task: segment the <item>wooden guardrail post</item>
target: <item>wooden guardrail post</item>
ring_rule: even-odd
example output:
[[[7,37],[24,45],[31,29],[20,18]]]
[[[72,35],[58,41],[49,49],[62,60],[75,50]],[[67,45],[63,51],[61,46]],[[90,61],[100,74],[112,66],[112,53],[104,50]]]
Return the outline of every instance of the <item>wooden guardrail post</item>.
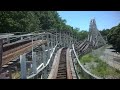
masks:
[[[7,39],[7,43],[10,43],[10,39],[8,35]]]
[[[68,36],[69,38],[69,48],[71,48],[71,37],[70,32]]]
[[[53,34],[52,37],[52,44],[54,49],[55,43],[54,44],[55,40],[54,35]]]
[[[50,51],[49,42],[50,44],[49,38],[49,34],[47,34],[47,41],[48,39],[47,46],[47,51],[48,49],[47,53],[48,51],[47,56],[47,61],[50,57]]]
[[[67,31],[66,36],[66,44],[67,48],[69,45],[69,40],[68,37],[69,39],[68,33]]]
[[[56,32],[56,44],[58,44],[57,35],[57,29]]]
[[[69,40],[68,37],[69,39],[68,33],[67,31],[66,36],[66,47],[70,46],[69,45]]]
[[[47,42],[48,40],[47,45],[47,52],[46,59],[49,60],[50,58],[50,51],[49,42],[50,44],[49,38],[49,34],[47,34]],[[49,65],[47,69],[50,70],[50,66]],[[46,62],[47,62],[47,61],[46,60]]]
[[[51,39],[51,51],[52,53],[53,45],[53,38],[52,33],[50,37]]]
[[[21,40],[23,40],[23,36],[21,36]]]
[[[42,45],[43,55],[43,62],[45,66],[47,62],[46,58],[47,60],[46,56],[45,47],[45,45]],[[42,78],[45,79],[47,76],[47,68],[45,69],[44,70],[42,74]]]
[[[43,58],[42,57],[44,65],[46,64],[46,56],[45,49],[45,45],[42,45],[42,46]]]
[[[42,41],[43,41],[44,37],[43,39],[43,35],[41,35]]]
[[[61,30],[60,32],[60,38],[59,36],[60,39],[59,44],[62,45],[61,38]]]
[[[21,72],[21,79],[26,79],[26,53],[22,55],[20,55],[20,60]]]
[[[57,36],[53,35],[53,44],[54,48],[56,44],[56,37]]]
[[[0,72],[1,74],[2,64],[2,60],[3,48],[3,41],[4,40],[0,39]]]
[[[36,52],[32,52],[32,65],[33,73],[37,73],[37,69],[36,62]]]
[[[66,36],[64,31],[63,36],[63,45],[65,48],[66,43],[65,45],[66,41]]]

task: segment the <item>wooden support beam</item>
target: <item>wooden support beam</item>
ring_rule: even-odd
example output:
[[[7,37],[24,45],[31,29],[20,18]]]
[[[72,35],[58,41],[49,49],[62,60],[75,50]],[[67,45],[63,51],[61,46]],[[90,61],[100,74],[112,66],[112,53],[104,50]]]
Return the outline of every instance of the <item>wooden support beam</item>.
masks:
[[[47,54],[47,61],[50,57],[50,49],[49,45],[50,41],[49,43],[49,38],[47,34],[47,42],[48,40],[47,47],[47,51],[48,49]]]
[[[26,79],[26,54],[22,54],[24,55],[20,55],[20,60],[21,72],[21,79]]]
[[[66,54],[66,60],[67,72],[67,79],[72,79],[72,73],[70,63],[70,61],[71,57],[70,59],[69,49],[67,49]]]
[[[0,72],[1,74],[2,64],[2,60],[3,48],[3,41],[4,40],[0,39]]]
[[[36,63],[37,65],[36,60],[36,52],[32,52],[32,68],[35,75],[37,72],[37,68]]]
[[[58,70],[59,63],[61,51],[63,48],[62,48],[58,50],[55,56],[52,66],[50,73],[48,77],[48,79],[56,79]]]
[[[44,65],[46,64],[46,54],[45,49],[45,45],[42,45],[43,55],[43,59],[42,57]]]

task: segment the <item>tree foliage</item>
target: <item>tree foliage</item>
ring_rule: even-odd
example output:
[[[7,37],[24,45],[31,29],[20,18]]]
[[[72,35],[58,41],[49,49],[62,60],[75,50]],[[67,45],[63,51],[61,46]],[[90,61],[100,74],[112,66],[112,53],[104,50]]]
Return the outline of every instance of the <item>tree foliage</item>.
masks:
[[[111,28],[109,33],[108,36],[108,42],[113,45],[113,46],[116,50],[120,52],[120,24],[116,26]]]
[[[103,36],[107,36],[110,30],[111,29],[102,29],[104,30],[100,31],[101,35]]]
[[[101,31],[100,32],[104,39],[105,40],[107,41],[107,36],[109,33],[110,29],[104,29]]]
[[[75,35],[75,37],[80,39],[81,40],[85,38],[86,38],[87,34],[87,32],[85,31],[80,31],[79,28],[74,28],[71,26],[66,24],[66,20],[61,18],[58,13],[57,11],[0,11],[0,33],[4,33],[19,32],[33,32],[37,31],[37,32],[50,30],[54,29],[53,30],[63,31],[67,31],[73,34],[74,37]]]
[[[10,32],[27,32],[25,31],[29,32],[33,31],[37,29],[38,29],[38,24],[39,22],[37,18],[34,13],[33,13],[29,11],[0,11],[0,32],[5,32],[3,33],[7,32],[5,33]]]

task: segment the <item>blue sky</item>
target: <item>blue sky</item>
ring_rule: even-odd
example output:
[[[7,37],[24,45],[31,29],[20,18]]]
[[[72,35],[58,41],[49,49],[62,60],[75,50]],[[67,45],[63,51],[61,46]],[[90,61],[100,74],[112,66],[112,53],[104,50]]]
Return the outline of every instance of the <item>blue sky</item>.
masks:
[[[120,22],[120,11],[58,11],[59,14],[62,19],[66,19],[67,23],[66,24],[71,26],[75,28],[78,27],[76,28],[80,28],[80,30],[87,30],[88,32],[89,28],[89,24],[91,19],[95,18],[98,30],[109,29],[114,26],[118,25]]]

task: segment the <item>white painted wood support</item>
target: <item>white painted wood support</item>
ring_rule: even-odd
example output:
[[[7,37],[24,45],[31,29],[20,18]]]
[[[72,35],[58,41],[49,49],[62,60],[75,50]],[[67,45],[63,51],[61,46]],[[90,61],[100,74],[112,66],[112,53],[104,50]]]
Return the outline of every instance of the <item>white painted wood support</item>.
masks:
[[[23,36],[21,36],[21,40],[23,40]]]
[[[42,79],[47,79],[48,75],[47,74],[47,69],[48,68],[44,69],[42,77],[44,78]]]
[[[47,47],[47,51],[48,49],[47,54],[47,61],[50,57],[50,52],[49,41],[49,37],[48,36],[50,35],[47,35],[47,41],[48,39]]]
[[[0,39],[0,73],[1,71],[2,64],[2,60],[3,48],[3,41],[4,40]]]
[[[41,36],[43,41],[43,39],[44,39],[42,34]]]
[[[59,43],[60,41],[60,45],[62,45],[61,38],[61,30],[60,33],[60,38],[59,36],[60,40]]]
[[[58,43],[57,34],[57,30],[56,33],[56,46]]]
[[[43,55],[43,62],[45,66],[47,62],[47,58],[45,50],[45,45],[42,45]],[[47,68],[43,71],[42,76],[42,78],[45,79],[47,78]]]
[[[51,53],[53,49],[53,36],[51,34],[51,50],[52,48]]]
[[[63,37],[63,44],[65,48],[66,39],[66,36],[64,32]]]
[[[36,59],[36,52],[32,52],[32,69],[34,74],[38,73],[37,72],[37,67],[36,64],[37,66]]]
[[[26,53],[22,55],[20,55],[20,61],[21,73],[21,79],[26,79]]]
[[[8,35],[7,39],[7,43],[10,43],[10,39]]]
[[[56,36],[54,35],[53,39],[54,37],[54,48],[56,44]]]
[[[46,64],[46,56],[45,49],[45,45],[42,45],[43,55],[43,59],[42,57],[44,65]]]
[[[70,42],[69,41],[70,45],[69,43],[69,48],[72,48],[72,44],[71,39],[71,37],[72,39],[71,34],[69,34],[69,38]]]
[[[54,41],[55,39],[53,35],[52,36],[52,42],[54,48]]]
[[[33,42],[33,35],[32,38],[32,53],[33,51],[33,47],[34,49]]]

